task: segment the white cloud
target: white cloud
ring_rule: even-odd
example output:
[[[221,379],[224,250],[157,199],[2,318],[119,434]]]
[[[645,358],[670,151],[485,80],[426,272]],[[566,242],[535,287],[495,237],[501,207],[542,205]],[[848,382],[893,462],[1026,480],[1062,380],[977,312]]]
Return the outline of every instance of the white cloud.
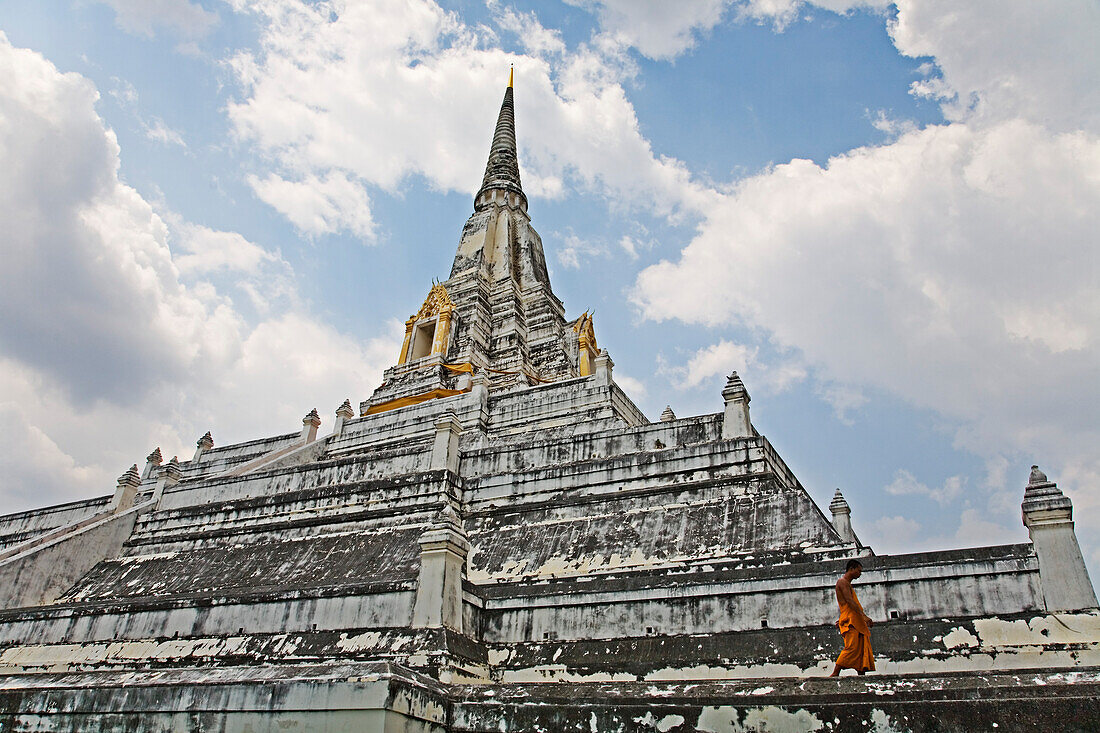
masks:
[[[608,250],[605,244],[598,240],[589,239],[580,237],[573,233],[568,233],[562,240],[560,245],[556,249],[558,262],[564,267],[571,269],[578,269],[582,263],[597,257],[602,257],[608,255]]]
[[[903,134],[912,132],[918,129],[916,123],[911,120],[903,119],[898,119],[891,116],[884,110],[877,110],[873,115],[868,112],[868,116],[874,128],[882,132],[890,139],[895,139]]]
[[[883,516],[861,527],[857,522],[853,521],[858,537],[882,556],[898,553],[925,553],[925,551],[1018,543],[1025,539],[1020,527],[1006,527],[990,520],[986,513],[971,507],[959,513],[958,524],[944,532],[936,532],[935,528],[926,527],[912,518],[900,516]]]
[[[275,283],[257,291],[270,301],[292,289],[285,261],[237,234],[189,223],[168,212],[163,218],[136,191],[119,181],[119,145],[93,109],[98,96],[91,82],[75,73],[63,74],[37,53],[12,47],[0,33],[0,134],[0,221],[5,221],[0,281],[0,416],[4,423],[0,464],[6,479],[0,490],[0,504],[8,511],[112,491],[115,477],[159,444],[167,455],[189,456],[197,437],[210,428],[221,443],[300,427],[300,417],[314,405],[327,415],[346,397],[362,398],[376,385],[383,366],[393,362],[400,340],[394,330],[369,340],[355,339],[319,322],[302,310],[296,297],[283,297],[266,321],[250,322],[226,293],[236,288],[258,288],[252,278],[275,274]],[[217,276],[224,288],[202,278]]]
[[[496,23],[503,31],[513,34],[520,42],[523,48],[534,56],[561,55],[567,50],[559,31],[543,27],[534,12],[521,13],[510,7],[502,7],[498,0],[489,0],[487,4],[494,10]]]
[[[281,213],[302,232],[310,236],[347,231],[373,243],[375,237],[375,227],[371,214],[369,197],[363,186],[342,172],[330,171],[322,178],[310,174],[300,181],[288,181],[273,173],[262,179],[250,175],[248,181],[258,197]]]
[[[721,377],[722,384],[731,371],[737,371],[751,393],[757,391],[767,394],[778,394],[805,380],[808,374],[803,364],[796,359],[781,355],[776,360],[765,361],[760,358],[760,347],[723,340],[696,351],[683,366],[671,366],[663,361],[659,372],[669,377],[677,388],[690,389],[700,386],[710,380]]]
[[[652,59],[671,59],[694,47],[699,35],[708,31],[720,22],[731,0],[687,0],[679,2],[667,2],[663,0],[566,0],[572,4],[584,7],[596,13],[602,30],[619,42],[636,48],[640,53]]]
[[[1088,132],[1054,134],[1030,122],[1012,121],[981,129],[962,123],[925,128],[883,147],[859,149],[820,166],[799,159],[744,181],[709,217],[677,263],[663,262],[641,272],[634,297],[647,315],[715,325],[744,322],[768,333],[779,345],[798,350],[829,380],[884,389],[969,426],[960,441],[985,456],[1004,449],[1040,449],[1058,461],[1090,455],[1098,437],[1088,406],[1100,402],[1100,346],[1097,341],[1100,299],[1094,232],[1100,229],[1100,137]]]
[[[868,398],[858,389],[850,385],[834,383],[819,385],[816,391],[817,395],[827,403],[833,407],[834,413],[838,420],[845,424],[850,425],[855,422],[849,416],[850,412],[858,409],[868,402]]]
[[[922,527],[918,521],[902,516],[888,516],[882,517],[867,525],[863,531],[858,525],[853,527],[863,543],[869,545],[881,554],[891,552],[891,548],[904,551],[910,548],[914,540],[922,534]]]
[[[193,38],[205,36],[218,21],[218,14],[205,10],[200,4],[184,0],[93,0],[112,7],[116,14],[116,24],[123,30],[133,34],[152,38],[157,27],[169,28],[180,35]]]
[[[620,247],[632,260],[636,260],[638,257],[638,244],[636,240],[628,235],[624,235],[619,242]]]
[[[270,0],[246,9],[257,14],[262,29],[258,53],[243,52],[230,61],[243,95],[227,109],[236,133],[274,166],[252,179],[257,192],[305,232],[364,231],[370,219],[368,192],[371,186],[395,194],[410,176],[421,175],[438,190],[475,192],[481,180],[493,126],[510,64],[514,63],[521,170],[526,191],[534,197],[562,196],[568,190],[596,190],[627,206],[644,206],[661,216],[702,209],[714,196],[694,183],[681,162],[656,156],[640,131],[635,113],[621,82],[636,71],[621,45],[600,37],[563,56],[551,40],[542,41],[532,55],[510,55],[489,46],[493,30],[467,26],[429,0],[385,0],[367,5],[353,4],[332,15],[326,6],[291,0]],[[347,181],[355,197],[302,202],[306,186],[291,182]],[[523,16],[526,32],[552,39],[532,16]],[[506,13],[498,15],[505,29],[515,24]]]
[[[777,30],[783,30],[808,6],[813,6],[839,14],[861,9],[876,11],[883,11],[892,4],[890,0],[817,0],[809,3],[804,0],[747,0],[737,6],[738,19],[761,22],[770,21]]]
[[[716,376],[725,376],[735,370],[744,373],[749,364],[755,360],[757,349],[723,340],[717,343],[699,350],[690,359],[683,374],[682,387],[687,388],[695,387]]]
[[[189,275],[205,273],[217,270],[229,270],[245,272],[255,272],[265,263],[283,262],[280,257],[249,241],[237,232],[217,231],[204,226],[178,220],[175,227],[181,248],[185,253],[176,256],[172,259],[181,272]]]
[[[1095,232],[1100,230],[1100,55],[1100,16],[1089,3],[1067,2],[1055,9],[1027,2],[955,4],[933,0],[901,0],[889,29],[901,53],[934,57],[921,84],[943,103],[949,123],[904,131],[886,145],[856,149],[820,165],[796,159],[738,182],[708,211],[696,237],[675,262],[662,262],[641,272],[633,297],[645,315],[716,326],[747,325],[781,347],[797,350],[818,378],[857,390],[885,390],[956,425],[956,444],[996,463],[1024,455],[1049,465],[1074,500],[1093,503],[1088,477],[1100,476],[1095,449],[1100,437],[1092,405],[1100,404],[1100,271]],[[1100,531],[1100,512],[1078,514],[1086,547]],[[1004,490],[1012,501],[988,500],[998,507],[1018,502],[1024,485],[1014,479]],[[1005,530],[971,524],[971,536],[1004,536]]]
[[[146,118],[139,106],[139,93],[131,82],[117,77],[112,77],[115,86],[107,93],[116,100],[119,106],[133,115],[144,135],[149,139],[164,145],[176,145],[187,149],[187,145],[181,133],[169,127],[163,119],[156,117]]]
[[[903,516],[889,516],[880,518],[862,527],[854,520],[854,528],[861,541],[870,546],[879,554],[889,554],[975,547],[1013,543],[1023,541],[1020,530],[1006,527],[988,519],[982,511],[969,507],[961,512],[957,525],[946,532],[937,532],[935,528],[926,527],[919,522]]]
[[[952,119],[991,122],[1024,118],[1058,133],[1081,128],[1096,131],[1100,123],[1100,44],[1095,43],[1100,27],[1100,14],[1092,0],[1065,0],[1050,4],[1039,4],[1025,0],[986,0],[958,4],[949,0],[902,0],[890,33],[900,52],[913,57],[932,56],[942,73],[942,85],[933,81],[936,89],[949,89],[954,101],[944,107]]]
[[[149,139],[166,145],[175,145],[186,148],[187,146],[181,134],[177,131],[171,128],[161,119],[157,117],[154,117],[143,124],[144,132]]]
[[[630,397],[636,400],[643,399],[647,391],[644,383],[640,380],[621,373],[615,370],[614,375],[614,379]]]
[[[900,468],[896,473],[892,482],[883,488],[886,493],[897,496],[902,495],[910,495],[925,496],[942,505],[950,503],[959,498],[966,484],[966,478],[960,475],[952,476],[946,479],[942,487],[932,488],[918,481],[912,473]]]

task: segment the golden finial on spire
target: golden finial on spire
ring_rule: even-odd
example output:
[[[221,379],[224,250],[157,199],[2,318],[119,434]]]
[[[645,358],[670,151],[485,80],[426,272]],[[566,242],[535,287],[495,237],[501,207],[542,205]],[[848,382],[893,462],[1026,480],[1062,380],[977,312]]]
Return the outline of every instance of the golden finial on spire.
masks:
[[[508,87],[511,88],[513,87],[514,73],[514,65],[512,65],[510,69],[510,74]]]

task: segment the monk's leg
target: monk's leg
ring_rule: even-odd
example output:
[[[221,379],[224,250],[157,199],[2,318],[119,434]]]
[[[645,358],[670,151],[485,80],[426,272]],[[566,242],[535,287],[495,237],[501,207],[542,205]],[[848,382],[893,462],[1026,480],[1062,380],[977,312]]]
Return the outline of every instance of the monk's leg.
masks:
[[[844,644],[844,648],[836,660],[834,674],[839,674],[839,670],[843,668],[850,668],[856,670],[861,669],[861,664],[862,650],[859,645],[860,634],[853,629],[849,629],[843,633]]]

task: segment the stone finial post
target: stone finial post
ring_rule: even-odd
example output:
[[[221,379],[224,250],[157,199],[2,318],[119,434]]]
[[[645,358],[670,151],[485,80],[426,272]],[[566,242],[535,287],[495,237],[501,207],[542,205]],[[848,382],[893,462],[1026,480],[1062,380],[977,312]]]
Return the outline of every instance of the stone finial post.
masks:
[[[113,513],[124,511],[132,506],[142,479],[135,464],[119,477],[115,493],[109,506],[109,511]]]
[[[207,431],[196,443],[197,447],[192,462],[197,463],[204,452],[208,451],[214,447],[214,442],[209,431]]]
[[[462,426],[454,412],[450,411],[444,414],[435,424],[435,436],[431,454],[430,467],[433,470],[445,469],[457,474],[459,466],[459,437],[462,431]]]
[[[614,364],[606,349],[602,349],[594,361],[594,372],[597,383],[605,385],[610,385],[612,381],[612,372]]]
[[[454,508],[448,505],[440,512],[433,526],[419,537],[421,563],[411,625],[415,628],[428,628],[447,627],[459,632],[463,631],[463,612],[462,579],[465,572],[465,564],[470,548],[461,520]]]
[[[848,542],[852,542],[859,543],[851,526],[850,515],[851,511],[849,506],[838,487],[829,506],[832,516],[832,525],[843,541]]]
[[[753,437],[754,434],[749,415],[749,407],[750,397],[742,381],[735,370],[729,376],[725,387],[722,392],[725,403],[722,432],[722,439],[744,438]]]
[[[355,416],[355,412],[350,402],[350,399],[346,399],[336,411],[336,419],[334,425],[333,433],[336,435],[341,435],[346,422]]]
[[[1038,560],[1040,576],[1047,611],[1066,611],[1096,608],[1098,603],[1075,533],[1072,518],[1072,503],[1037,466],[1032,466],[1029,482],[1025,490],[1022,506],[1022,519],[1029,532]]]
[[[165,489],[174,486],[179,483],[182,477],[182,471],[177,457],[174,455],[161,472],[156,483],[152,498],[158,503],[153,506],[158,506]]]
[[[313,408],[303,419],[303,426],[301,436],[302,443],[307,444],[313,442],[316,438],[317,432],[321,422],[317,409]]]
[[[663,411],[660,416],[660,422],[670,422],[675,420],[676,416],[670,405],[666,405],[666,407]]]
[[[147,462],[141,475],[142,481],[153,477],[154,472],[161,464],[163,460],[159,446],[147,457]]]

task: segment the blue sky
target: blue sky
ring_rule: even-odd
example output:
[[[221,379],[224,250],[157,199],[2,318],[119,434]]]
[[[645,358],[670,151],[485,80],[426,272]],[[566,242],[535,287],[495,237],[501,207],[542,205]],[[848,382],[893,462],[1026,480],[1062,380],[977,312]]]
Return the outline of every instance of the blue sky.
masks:
[[[0,221],[7,221],[0,325],[1,512],[108,493],[116,476],[156,447],[185,458],[206,429],[219,444],[292,431],[314,405],[328,421],[342,399],[365,400],[397,355],[400,324],[422,302],[433,277],[445,278],[480,177],[509,65],[514,63],[520,162],[534,225],[543,237],[554,285],[571,318],[594,307],[598,339],[616,361],[615,375],[654,420],[667,403],[681,416],[719,411],[725,374],[737,368],[751,393],[753,418],[823,507],[838,486],[852,504],[855,530],[880,553],[1024,541],[1018,508],[1030,464],[1039,463],[1074,500],[1079,537],[1095,575],[1100,565],[1100,347],[1100,277],[1095,235],[1100,222],[1100,9],[1085,0],[1043,7],[1027,2],[720,0],[672,3],[617,0],[303,2],[299,0],[16,0],[0,5]]]

